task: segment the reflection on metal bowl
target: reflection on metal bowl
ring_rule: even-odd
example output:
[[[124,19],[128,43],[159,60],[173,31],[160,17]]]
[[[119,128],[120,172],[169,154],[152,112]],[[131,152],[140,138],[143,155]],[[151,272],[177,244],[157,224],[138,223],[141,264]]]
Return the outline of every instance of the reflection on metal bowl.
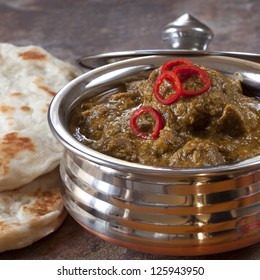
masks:
[[[132,249],[159,254],[178,255],[202,255],[223,252],[245,247],[260,241],[260,156],[245,161],[227,165],[199,168],[160,168],[131,163],[110,157],[90,149],[77,141],[71,134],[68,127],[68,118],[72,109],[83,99],[116,89],[126,80],[147,73],[173,57],[165,56],[151,56],[127,60],[101,67],[82,75],[63,88],[54,99],[49,109],[49,122],[54,134],[65,147],[65,152],[61,162],[61,173],[63,180],[62,192],[65,205],[72,216],[83,226],[96,235],[104,239]],[[260,66],[256,63],[227,57],[205,56],[186,56],[191,60],[230,75],[239,70],[247,85],[255,90],[255,77],[260,75]]]

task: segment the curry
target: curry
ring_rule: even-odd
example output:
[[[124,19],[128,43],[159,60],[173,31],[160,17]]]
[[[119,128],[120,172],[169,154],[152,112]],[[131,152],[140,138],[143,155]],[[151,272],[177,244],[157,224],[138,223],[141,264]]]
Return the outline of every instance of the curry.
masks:
[[[76,139],[90,148],[110,156],[131,162],[154,166],[167,167],[198,167],[219,165],[232,163],[260,155],[260,107],[259,100],[244,94],[239,80],[228,77],[213,69],[194,64],[188,60],[182,59],[175,59],[152,71],[147,78],[124,84],[124,89],[120,92],[86,100],[80,104],[72,111],[70,119],[70,129]]]

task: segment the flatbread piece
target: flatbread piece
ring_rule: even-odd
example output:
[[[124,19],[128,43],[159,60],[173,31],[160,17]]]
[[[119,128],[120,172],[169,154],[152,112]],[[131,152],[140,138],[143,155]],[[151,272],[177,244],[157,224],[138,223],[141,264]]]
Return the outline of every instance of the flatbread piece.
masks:
[[[56,93],[71,80],[77,76],[79,72],[76,68],[56,58],[41,48],[36,46],[18,47],[10,44],[2,43],[0,46],[0,107],[0,191],[15,189],[20,186],[30,182],[40,175],[47,173],[54,169],[59,163],[63,151],[62,147],[53,136],[49,128],[47,120],[47,113],[50,102]]]
[[[22,248],[30,245],[34,242],[46,236],[56,230],[64,220],[67,214],[62,202],[61,194],[59,190],[61,182],[58,167],[55,170],[32,181],[32,182],[14,190],[0,192],[0,252],[9,250]]]

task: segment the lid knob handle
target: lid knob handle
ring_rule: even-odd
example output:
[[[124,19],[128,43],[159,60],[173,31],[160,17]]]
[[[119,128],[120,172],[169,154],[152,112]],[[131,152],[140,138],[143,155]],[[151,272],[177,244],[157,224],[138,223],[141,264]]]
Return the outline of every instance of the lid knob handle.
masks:
[[[174,21],[170,23],[165,26],[163,32],[162,37],[164,41],[167,41],[170,47],[175,49],[196,50],[206,50],[210,42],[214,36],[214,34],[211,29],[201,22],[189,14],[186,13]]]

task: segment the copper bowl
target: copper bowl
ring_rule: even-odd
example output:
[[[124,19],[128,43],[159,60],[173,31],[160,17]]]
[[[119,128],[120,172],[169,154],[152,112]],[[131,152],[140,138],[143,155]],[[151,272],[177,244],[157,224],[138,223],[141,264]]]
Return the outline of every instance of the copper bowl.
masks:
[[[129,79],[134,79],[140,75],[144,75],[175,56],[148,56],[110,64],[96,69],[86,73],[72,81],[57,94],[50,107],[49,114],[49,122],[53,133],[65,148],[60,168],[63,181],[62,192],[65,206],[74,219],[91,232],[104,239],[135,250],[166,255],[202,255],[223,252],[245,247],[260,241],[260,156],[234,164],[199,168],[160,168],[131,163],[102,154],[87,147],[77,141],[72,135],[68,127],[68,120],[71,110],[83,99],[117,90],[121,83]],[[187,54],[186,58],[206,66],[214,68],[228,75],[238,72],[242,73],[242,79],[247,85],[254,84],[255,79],[259,79],[260,65],[256,63],[233,58],[213,56],[191,56]]]

